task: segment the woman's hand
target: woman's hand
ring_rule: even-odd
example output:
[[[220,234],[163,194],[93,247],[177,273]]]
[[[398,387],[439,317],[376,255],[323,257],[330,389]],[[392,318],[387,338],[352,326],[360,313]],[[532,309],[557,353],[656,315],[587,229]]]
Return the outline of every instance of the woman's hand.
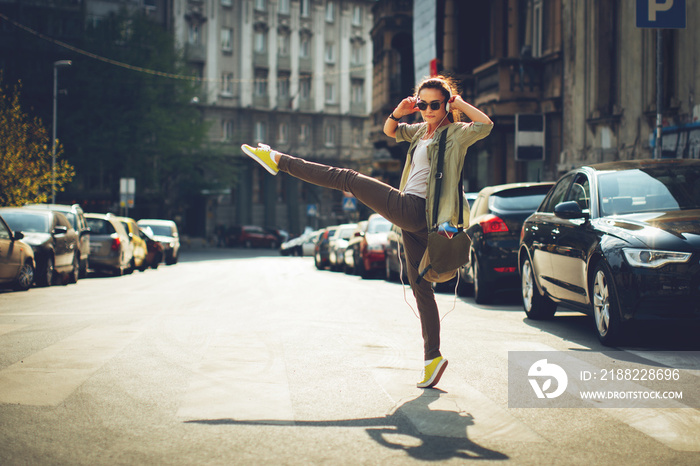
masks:
[[[480,110],[464,100],[460,95],[454,95],[449,99],[451,110],[458,110],[466,115],[471,121],[475,122],[479,122],[487,124],[493,124],[490,118]]]
[[[420,110],[416,107],[417,100],[418,101],[417,97],[409,96],[401,101],[397,106],[393,112],[394,117],[399,119],[404,117],[404,116],[412,114]]]

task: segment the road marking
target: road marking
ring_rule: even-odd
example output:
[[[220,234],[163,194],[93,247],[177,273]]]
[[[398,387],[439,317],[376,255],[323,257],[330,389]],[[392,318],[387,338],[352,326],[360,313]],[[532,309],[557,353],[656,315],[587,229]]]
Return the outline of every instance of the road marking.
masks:
[[[676,451],[700,451],[700,411],[689,407],[679,402],[673,402],[674,408],[619,408],[597,407],[593,409],[602,409],[604,413],[658,441]],[[637,356],[674,367],[696,367],[697,356],[696,352],[678,353],[671,355],[666,355],[656,352],[632,351],[625,351]],[[554,348],[537,342],[523,342],[513,341],[503,343],[499,342],[497,347],[491,348],[492,352],[499,354],[505,353],[507,358],[507,351],[559,351]],[[574,352],[570,352],[571,365],[567,365],[567,370],[574,366],[579,369],[586,368],[592,371],[596,369],[578,357],[573,357]],[[686,372],[696,375],[697,371],[682,369]]]
[[[679,409],[668,408],[648,409],[613,409],[604,409],[605,413],[651,437],[672,449],[678,451],[700,452],[700,412],[694,409],[683,408]]]
[[[285,364],[281,347],[264,341],[264,334],[243,334],[227,329],[220,329],[215,336],[200,365],[193,375],[193,379],[181,402],[177,415],[192,420],[218,420],[257,421],[262,423],[293,424],[294,418]]]
[[[142,322],[130,325],[102,326],[92,326],[84,329],[0,371],[0,403],[6,403],[35,406],[57,406],[62,402],[93,374],[131,342],[143,329],[145,325]]]

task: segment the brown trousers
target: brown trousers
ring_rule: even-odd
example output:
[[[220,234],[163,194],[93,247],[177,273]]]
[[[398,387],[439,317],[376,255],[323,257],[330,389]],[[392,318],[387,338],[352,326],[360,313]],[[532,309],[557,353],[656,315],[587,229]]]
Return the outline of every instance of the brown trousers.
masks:
[[[423,279],[417,286],[418,266],[427,246],[428,230],[427,232],[425,199],[412,195],[408,195],[384,183],[349,169],[338,168],[310,162],[287,155],[281,155],[278,164],[280,170],[304,181],[320,186],[352,193],[358,200],[378,213],[402,230],[403,241],[407,264],[405,266],[413,294],[416,300],[423,334],[425,359],[429,360],[440,356],[440,320],[437,306],[431,284]]]

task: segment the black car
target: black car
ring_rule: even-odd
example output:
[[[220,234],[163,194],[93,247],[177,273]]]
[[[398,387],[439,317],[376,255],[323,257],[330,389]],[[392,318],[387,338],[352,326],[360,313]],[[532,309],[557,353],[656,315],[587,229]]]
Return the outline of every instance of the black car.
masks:
[[[469,255],[470,261],[461,268],[459,276],[461,282],[459,288],[462,294],[467,294],[468,290],[473,290],[475,301],[479,304],[489,303],[500,290],[510,288],[519,289],[520,285],[518,270],[518,251],[521,227],[525,219],[536,210],[554,183],[549,182],[503,184],[484,188],[479,193],[471,208],[469,225],[467,233],[472,242]]]
[[[679,320],[696,323],[700,318],[700,160],[676,160],[623,161],[585,166],[565,174],[551,190],[537,211],[524,222],[520,245],[519,266],[521,275],[523,304],[528,317],[534,319],[552,318],[559,304],[592,315],[600,341],[607,345],[616,344],[631,321],[642,320]]]
[[[51,210],[42,210],[22,208],[3,208],[1,212],[3,217],[12,230],[22,232],[24,242],[31,246],[34,252],[36,267],[35,282],[40,286],[50,286],[60,278],[66,278],[68,282],[75,283],[79,280],[80,265],[79,234],[74,229],[64,214]]]

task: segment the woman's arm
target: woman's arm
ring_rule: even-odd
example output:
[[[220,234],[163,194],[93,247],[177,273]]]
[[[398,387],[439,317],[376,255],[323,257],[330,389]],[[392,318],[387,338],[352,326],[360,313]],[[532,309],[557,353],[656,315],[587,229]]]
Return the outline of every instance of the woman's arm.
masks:
[[[493,124],[492,120],[483,112],[462,99],[461,95],[453,96],[450,103],[451,109],[457,109],[466,115],[471,121],[475,122],[479,122],[487,124]]]
[[[405,116],[419,111],[415,105],[417,101],[416,97],[411,96],[402,100],[398,106],[394,110],[391,114],[398,120],[399,120]],[[387,117],[383,130],[388,137],[395,138],[396,136],[396,132],[399,122],[391,118]]]

